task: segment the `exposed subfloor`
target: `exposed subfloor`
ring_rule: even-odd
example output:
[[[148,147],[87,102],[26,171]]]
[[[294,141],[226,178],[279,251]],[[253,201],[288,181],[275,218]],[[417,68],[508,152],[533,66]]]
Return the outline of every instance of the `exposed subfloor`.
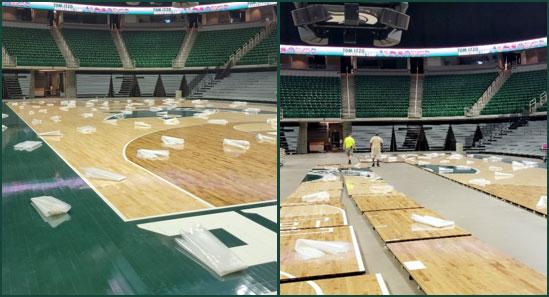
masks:
[[[399,191],[404,193],[425,207],[433,210],[464,228],[483,241],[504,252],[541,273],[547,276],[547,223],[546,218],[482,193],[407,164],[406,163],[385,164],[373,170]],[[342,199],[347,212],[349,224],[354,227],[368,273],[382,273],[391,294],[421,294],[415,282],[409,279],[407,273],[384,246],[383,242],[346,193]],[[342,153],[327,153],[287,156],[285,162],[280,171],[280,196],[282,200],[295,190],[307,172],[317,164],[346,163],[346,156]],[[360,154],[356,154],[352,160],[357,161]]]

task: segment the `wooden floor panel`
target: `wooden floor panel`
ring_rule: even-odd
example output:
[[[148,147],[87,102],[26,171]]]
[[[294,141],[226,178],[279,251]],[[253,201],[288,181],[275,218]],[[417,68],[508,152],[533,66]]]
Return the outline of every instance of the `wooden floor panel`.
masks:
[[[311,281],[307,281],[284,283],[280,283],[280,294],[283,295],[383,295],[384,292],[378,281],[378,277],[375,275],[356,275],[356,276],[322,279]],[[382,277],[380,281],[383,281]]]
[[[114,182],[91,179],[85,179],[111,207],[125,220],[130,220],[142,218],[211,208],[212,207],[186,193],[180,188],[148,172],[139,166],[126,160],[124,156],[124,146],[131,141],[149,133],[179,127],[197,127],[206,123],[203,119],[191,117],[181,118],[178,126],[167,126],[159,118],[143,118],[119,120],[116,126],[106,123],[102,120],[110,115],[96,107],[85,107],[85,100],[78,101],[77,107],[66,111],[59,110],[61,100],[46,100],[41,104],[36,100],[26,100],[23,109],[20,103],[15,106],[11,102],[7,105],[32,128],[38,133],[59,130],[64,136],[60,138],[44,137],[44,141],[51,147],[73,168],[83,177],[83,167],[96,167],[112,171],[123,175],[128,178],[122,182]],[[232,123],[263,122],[274,115],[263,114],[255,115],[245,115],[241,113],[227,112],[219,112],[209,118],[226,118]],[[82,134],[77,131],[77,127],[92,125],[98,130],[92,134]],[[135,129],[134,124],[137,120],[151,125],[151,129]],[[119,110],[115,105],[125,106],[125,101],[111,103],[111,110]],[[61,122],[56,123],[49,119],[54,115],[61,116]],[[93,118],[83,118],[82,113],[93,113]],[[41,120],[42,124],[32,124],[33,119]],[[187,100],[180,105],[192,105]],[[41,109],[45,109],[47,113],[37,112]],[[35,114],[28,114],[31,110]],[[99,109],[92,112],[93,108]]]
[[[280,230],[288,230],[310,228],[329,227],[347,225],[346,211],[341,208],[332,206],[330,205],[318,204],[316,205],[300,205],[284,207],[280,208]]]
[[[359,209],[363,212],[386,210],[403,209],[418,208],[423,207],[415,201],[409,198],[405,195],[401,193],[386,195],[357,195],[352,198],[355,202]]]
[[[208,124],[184,128],[177,128],[151,133],[130,142],[126,149],[127,158],[131,161],[216,206],[226,206],[272,200],[276,200],[276,145],[268,143],[260,143],[256,141],[254,134],[234,130],[230,124],[226,126]],[[146,160],[137,158],[137,150],[141,148],[150,149],[161,149],[161,139],[163,135],[185,139],[184,150],[170,150],[170,156],[168,160]],[[224,138],[250,141],[250,149],[241,155],[235,156],[224,153],[223,144]]]
[[[365,271],[360,252],[352,226],[335,227],[310,229],[304,229],[288,231],[280,231],[280,260],[281,282],[294,281],[326,277],[334,277],[340,275],[361,274]],[[297,239],[305,239],[325,241],[340,241],[349,243],[351,247],[347,252],[339,254],[326,254],[325,257],[306,260],[300,258],[295,249],[295,243]]]
[[[369,212],[364,213],[370,223],[385,243],[413,240],[430,239],[444,237],[463,236],[471,234],[456,224],[456,226],[445,228],[438,228],[416,222],[411,219],[412,214],[433,216],[438,218],[445,219],[435,212],[426,208],[418,208],[414,209],[405,209],[381,211]]]
[[[547,294],[547,277],[539,273],[474,237],[473,236],[391,243],[386,245],[401,263],[412,261],[421,261],[426,268],[408,271],[412,277],[426,294],[463,294],[467,295],[494,294],[504,295],[509,294]]]

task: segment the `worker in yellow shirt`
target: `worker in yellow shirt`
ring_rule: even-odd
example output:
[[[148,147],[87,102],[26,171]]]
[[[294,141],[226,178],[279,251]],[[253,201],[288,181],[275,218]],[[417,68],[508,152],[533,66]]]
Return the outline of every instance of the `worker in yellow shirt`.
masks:
[[[351,161],[354,149],[356,148],[356,144],[354,139],[352,136],[352,134],[349,134],[344,140],[343,145],[346,153],[348,157],[348,164],[349,164],[353,163]]]

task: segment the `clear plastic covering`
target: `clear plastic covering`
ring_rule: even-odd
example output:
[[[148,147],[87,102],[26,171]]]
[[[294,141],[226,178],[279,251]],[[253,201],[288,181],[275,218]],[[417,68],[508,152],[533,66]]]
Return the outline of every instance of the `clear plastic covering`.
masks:
[[[40,141],[24,141],[14,145],[14,150],[19,151],[24,151],[31,152],[37,149],[42,146],[42,142]]]
[[[260,113],[261,109],[257,108],[246,108],[245,110],[244,108],[244,113],[249,115],[256,114]]]
[[[520,162],[516,161],[512,161],[512,167],[513,171],[524,170],[524,169],[537,167],[537,163],[532,163],[528,161],[524,161]]]
[[[58,130],[54,130],[56,131],[43,132],[38,134],[38,136],[44,137],[44,136],[48,137],[46,136],[52,136],[56,137],[63,136],[63,134]]]
[[[191,255],[193,259],[204,265],[221,277],[240,271],[247,269],[248,265],[245,263],[208,230],[199,225],[194,227],[187,231],[181,231],[181,238],[176,238],[175,241],[185,252]]]
[[[501,157],[491,156],[490,157],[484,158],[483,161],[488,162],[498,162],[502,161],[502,158]]]
[[[494,171],[499,171],[504,170],[500,167],[494,166],[489,166],[488,170],[489,169],[491,171],[496,172]]]
[[[137,122],[134,122],[134,128],[139,129],[150,129],[151,127],[151,125],[147,123],[139,121],[135,121]]]
[[[180,124],[180,121],[176,118],[171,118],[167,119],[164,119],[163,121],[165,125],[176,125]]]
[[[417,165],[422,166],[423,166],[431,164],[430,162],[424,161],[419,161],[418,160]]]
[[[475,162],[471,160],[467,160],[466,163],[467,165],[471,165],[475,163]]]
[[[461,170],[472,170],[472,167],[468,166],[461,165],[457,165],[456,168],[456,169]]]
[[[217,110],[207,109],[199,113],[196,113],[192,116],[194,117],[206,120],[208,120],[209,116],[214,114],[217,113]]]
[[[8,128],[7,126],[3,125],[2,126],[2,132],[6,131]]]
[[[309,202],[307,203],[318,202],[325,202],[329,201],[330,197],[330,196],[329,192],[325,191],[319,191],[321,192],[316,192],[302,196],[301,198],[303,202]]]
[[[231,108],[243,108],[247,106],[247,102],[236,101],[232,102],[229,106]]]
[[[373,184],[369,186],[369,191],[376,194],[387,194],[393,191],[394,189],[394,187],[390,185],[382,184]]]
[[[540,198],[537,204],[536,203],[536,208],[539,209],[547,209],[547,196],[545,195],[541,196],[540,197]]]
[[[156,116],[159,117],[166,117],[168,116],[168,112],[166,111],[158,111],[157,113],[156,111]]]
[[[28,112],[28,115],[34,115],[35,113],[35,112],[31,110],[31,111]]]
[[[42,120],[37,119],[33,119],[31,122],[32,125],[38,125],[42,124]]]
[[[425,215],[411,214],[411,219],[416,222],[428,225],[433,227],[440,228],[448,227],[453,226],[456,224],[452,221],[445,220],[427,215]]]
[[[438,163],[443,164],[448,164],[451,162],[449,160],[445,159],[443,160],[442,160]]]
[[[161,140],[164,145],[173,146],[180,145],[184,145],[184,140],[185,139],[168,136],[163,135],[162,137],[161,135]]]
[[[278,122],[276,118],[269,118],[271,119],[267,119],[266,123],[274,130],[275,129],[277,129],[277,124]]]
[[[470,184],[481,186],[483,187],[487,185],[489,185],[492,183],[489,180],[481,178],[477,179],[472,179],[467,182]]]
[[[454,169],[449,167],[439,166],[438,169],[438,173],[441,174],[447,174],[454,173]]]
[[[80,115],[84,118],[90,118],[94,117],[94,114],[92,113],[83,113]]]
[[[258,133],[256,136],[257,141],[261,143],[267,143],[276,144],[277,140],[276,137],[271,136]]]
[[[158,150],[142,149],[138,149],[137,152],[137,158],[151,160],[165,160],[169,158],[169,151],[167,150]]]
[[[96,132],[96,128],[92,126],[81,126],[83,127],[78,127],[77,130],[79,133],[86,134],[91,134]]]
[[[448,159],[453,160],[460,160],[464,157],[460,154],[451,154],[448,158]]]
[[[514,176],[513,174],[509,173],[505,173],[496,171],[495,173],[494,171],[494,178],[497,180],[513,178]]]
[[[71,209],[71,205],[68,204],[54,197],[50,196],[41,196],[32,198],[31,199],[31,203],[40,214],[44,217],[48,217],[58,215],[65,214]]]
[[[114,181],[120,182],[126,179],[126,177],[122,175],[112,172],[105,170],[92,167],[85,167],[87,168],[83,168],[85,176],[90,178],[103,180]]]
[[[118,120],[116,119],[107,119],[109,120],[105,120],[104,123],[116,126],[118,125]]]
[[[61,117],[57,115],[53,116],[52,117],[51,115],[50,120],[56,123],[60,122],[61,121]]]
[[[207,121],[208,124],[221,125],[227,125],[228,123],[229,122],[225,119],[212,119]]]
[[[250,148],[250,144],[249,141],[243,140],[228,139],[224,139],[223,144],[224,147],[230,147],[240,149],[247,150]]]
[[[345,253],[351,250],[351,243],[342,241],[327,241],[304,239],[297,239],[295,242],[294,249],[296,252],[298,257],[304,260],[314,259],[323,257],[327,254],[333,255]]]
[[[48,112],[48,110],[46,109],[39,109],[38,112],[39,113],[47,114]]]
[[[154,106],[150,106],[149,109],[149,111],[154,112],[161,112],[162,110],[162,108],[160,107]],[[154,102],[153,103],[154,105]]]

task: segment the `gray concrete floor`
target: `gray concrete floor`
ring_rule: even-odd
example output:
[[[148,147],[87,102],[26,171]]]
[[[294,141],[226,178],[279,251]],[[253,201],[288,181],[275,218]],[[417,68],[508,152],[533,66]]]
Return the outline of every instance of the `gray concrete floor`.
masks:
[[[424,206],[433,210],[445,217],[454,221],[477,237],[543,274],[547,276],[547,219],[500,200],[407,164],[395,163],[372,169],[399,191],[404,193]],[[385,280],[392,294],[422,294],[415,283],[408,279],[408,275],[385,246],[377,234],[346,193],[343,198],[343,203],[346,209],[349,223],[354,227],[368,273],[381,273]],[[325,153],[287,156],[285,162],[280,171],[280,196],[282,200],[295,190],[307,172],[317,164],[342,163],[346,162],[346,156],[342,153]],[[352,161],[357,162],[358,153]]]

